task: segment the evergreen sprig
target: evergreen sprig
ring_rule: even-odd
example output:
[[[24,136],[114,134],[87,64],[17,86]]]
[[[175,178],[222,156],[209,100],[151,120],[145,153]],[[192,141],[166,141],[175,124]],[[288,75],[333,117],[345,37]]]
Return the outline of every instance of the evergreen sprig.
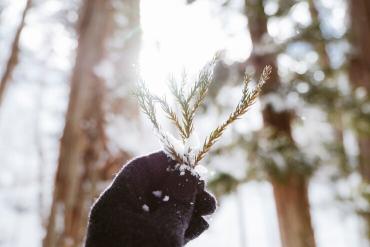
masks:
[[[148,89],[142,81],[138,82],[138,86],[134,92],[134,94],[138,100],[138,102],[143,112],[149,119],[157,131],[160,131],[160,127],[156,117],[156,113],[154,103],[154,96],[150,93]]]
[[[192,88],[189,94],[187,99],[187,103],[190,104],[192,99],[195,98],[193,105],[191,108],[189,119],[189,121],[193,126],[193,121],[197,110],[204,100],[209,87],[212,81],[212,74],[214,66],[217,60],[217,55],[216,55],[213,60],[206,65],[199,74],[198,79]],[[189,135],[190,137],[190,132]]]
[[[197,155],[195,161],[195,165],[204,158],[205,154],[209,152],[210,148],[217,142],[229,125],[230,125],[238,119],[247,112],[250,107],[256,100],[261,91],[263,86],[269,78],[272,68],[271,66],[266,66],[264,69],[259,81],[255,89],[251,90],[250,91],[249,86],[251,79],[249,75],[246,75],[244,79],[243,84],[242,96],[234,111],[231,113],[226,121],[211,132],[211,133],[206,139],[201,150]]]
[[[135,93],[142,111],[146,114],[149,119],[158,133],[167,153],[175,160],[179,163],[191,166],[195,166],[202,160],[212,147],[222,135],[229,125],[230,125],[248,111],[250,107],[256,100],[262,89],[262,87],[269,78],[271,71],[271,66],[266,66],[263,71],[261,76],[256,86],[253,90],[249,89],[249,85],[251,80],[250,76],[246,75],[243,84],[242,96],[234,111],[229,116],[225,122],[212,131],[210,135],[206,138],[200,151],[195,154],[179,154],[176,149],[170,138],[161,128],[156,118],[155,103],[159,103],[166,116],[172,121],[179,133],[184,145],[192,134],[194,127],[194,119],[196,111],[204,100],[209,87],[212,81],[212,73],[216,60],[216,56],[212,61],[207,64],[201,71],[196,81],[186,96],[185,94],[185,82],[179,87],[173,77],[170,81],[170,90],[180,107],[182,118],[180,120],[175,112],[170,106],[165,97],[153,96],[143,82],[140,83]],[[189,156],[194,156],[194,160],[189,160]],[[193,151],[190,149],[185,152]]]
[[[165,113],[168,119],[169,118],[175,126],[179,132],[182,139],[183,140],[185,140],[186,136],[186,133],[181,124],[175,112],[169,105],[165,97],[162,97],[154,96],[155,101],[159,102],[162,109]]]
[[[171,79],[170,84],[170,88],[171,92],[180,106],[182,117],[182,118],[181,122],[183,127],[182,128],[184,135],[182,135],[182,139],[184,143],[187,138],[189,138],[191,131],[192,133],[193,127],[192,122],[190,118],[190,107],[189,102],[188,102],[184,92],[184,83],[179,87],[174,79]]]
[[[152,95],[149,90],[142,81],[138,85],[137,89],[134,92],[134,94],[138,100],[139,105],[144,113],[149,119],[153,125],[166,149],[165,151],[170,154],[173,159],[180,163],[185,163],[185,161],[176,151],[168,136],[162,129],[157,120],[155,108],[155,101],[159,99],[158,97]],[[168,102],[161,100],[163,104],[162,109],[166,109],[172,116],[173,111],[169,107]],[[175,120],[178,117],[174,114]]]

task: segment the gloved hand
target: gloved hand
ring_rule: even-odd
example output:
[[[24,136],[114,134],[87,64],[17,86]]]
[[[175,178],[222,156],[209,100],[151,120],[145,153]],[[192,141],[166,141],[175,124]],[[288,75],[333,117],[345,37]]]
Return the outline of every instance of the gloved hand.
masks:
[[[216,207],[216,202],[213,196],[206,192],[204,182],[196,175],[187,170],[181,171],[175,168],[176,163],[167,157],[164,152],[159,152],[135,159],[128,164],[121,170],[112,183],[102,194],[91,209],[85,247],[92,247],[180,247],[195,238],[208,228],[208,224],[202,216],[212,214]]]

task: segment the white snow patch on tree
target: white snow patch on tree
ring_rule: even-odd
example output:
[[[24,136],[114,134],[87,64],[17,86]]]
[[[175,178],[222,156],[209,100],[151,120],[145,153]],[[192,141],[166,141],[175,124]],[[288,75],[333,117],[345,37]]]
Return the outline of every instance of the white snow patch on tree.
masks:
[[[199,175],[201,179],[206,180],[208,176],[209,173],[207,168],[205,166],[201,165],[197,165],[194,169],[195,172]]]
[[[157,191],[153,191],[152,193],[155,197],[160,198],[162,195],[162,191],[158,190]]]
[[[174,159],[168,149],[168,146],[172,146],[175,151],[181,158],[181,159],[186,161],[190,164],[195,164],[195,160],[196,156],[200,150],[200,143],[199,138],[197,134],[193,133],[183,142],[180,140],[174,137],[171,133],[167,132],[163,133],[167,138],[168,143],[164,143],[164,149],[167,155],[173,159]]]
[[[148,205],[144,204],[142,206],[143,211],[148,212],[149,212],[150,209]]]
[[[263,109],[268,105],[272,106],[275,112],[279,113],[280,112],[294,110],[301,107],[302,105],[301,99],[299,97],[297,93],[293,92],[288,93],[284,93],[274,92],[275,93],[271,93],[264,95],[261,99],[261,105]]]

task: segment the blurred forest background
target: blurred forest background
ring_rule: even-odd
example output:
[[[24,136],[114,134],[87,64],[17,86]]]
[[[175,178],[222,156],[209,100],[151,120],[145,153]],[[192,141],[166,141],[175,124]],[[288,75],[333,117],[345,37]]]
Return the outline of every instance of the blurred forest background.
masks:
[[[213,85],[195,126],[201,138],[226,117],[239,99],[244,71],[258,76],[265,65],[273,66],[273,74],[262,95],[246,116],[230,129],[203,163],[209,170],[209,187],[219,198],[219,210],[210,220],[211,228],[187,246],[284,247],[370,247],[370,32],[370,0],[187,0],[0,0],[0,247],[78,247],[83,240],[89,208],[94,200],[107,185],[124,162],[135,156],[158,150],[160,146],[148,122],[139,111],[130,91],[140,76],[157,94],[167,94],[166,85],[169,75],[181,76],[185,70],[191,82],[199,69],[219,50],[222,57],[215,68]]]

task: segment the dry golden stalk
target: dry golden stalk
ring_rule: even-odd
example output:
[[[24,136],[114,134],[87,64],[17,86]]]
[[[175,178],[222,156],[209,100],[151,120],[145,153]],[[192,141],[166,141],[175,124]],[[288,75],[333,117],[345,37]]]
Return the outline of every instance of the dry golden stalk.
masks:
[[[205,92],[202,94],[205,94],[209,86],[212,81],[212,77],[213,69],[218,59],[219,55],[220,54],[216,54],[213,59],[204,66],[201,71],[198,77],[198,79],[190,90],[186,99],[187,104],[190,104],[191,101],[194,96],[198,93],[198,95],[201,94],[201,91]]]
[[[180,123],[178,118],[176,114],[169,105],[165,97],[161,98],[157,96],[154,96],[154,99],[158,102],[160,103],[162,109],[166,114],[167,118],[168,118],[171,120],[178,130],[181,137],[183,141],[186,139],[186,134],[183,128]]]
[[[196,111],[199,107],[203,101],[205,97],[209,87],[212,81],[212,74],[213,68],[216,62],[217,57],[215,57],[211,62],[204,67],[199,76],[197,81],[190,92],[187,101],[189,105],[191,100],[195,95],[195,100],[192,107],[191,111],[190,112],[189,121],[193,126],[193,122],[195,115]]]
[[[244,84],[242,97],[240,101],[233,112],[229,116],[227,120],[221,125],[211,132],[211,133],[206,139],[201,150],[196,157],[194,166],[201,160],[203,159],[205,155],[210,149],[217,141],[222,135],[228,126],[231,124],[244,114],[246,113],[250,106],[254,103],[261,91],[262,87],[268,79],[271,73],[272,67],[267,65],[264,69],[259,81],[255,89],[251,91],[248,88],[250,80],[249,76],[246,76],[243,83]]]
[[[256,100],[262,89],[262,87],[269,78],[271,71],[271,66],[266,66],[263,71],[261,76],[256,86],[253,90],[249,90],[249,84],[251,80],[250,76],[245,76],[243,84],[242,96],[234,111],[230,114],[227,120],[221,125],[214,129],[204,142],[201,150],[197,154],[183,153],[178,153],[173,143],[171,142],[170,135],[165,133],[161,128],[157,120],[155,112],[155,103],[159,103],[166,116],[171,120],[178,130],[182,139],[184,146],[189,138],[193,130],[193,122],[196,111],[204,99],[212,79],[212,70],[216,60],[214,59],[204,67],[201,72],[198,78],[186,97],[184,93],[184,82],[179,89],[174,79],[170,80],[170,87],[171,91],[181,108],[182,118],[181,122],[164,97],[162,98],[150,94],[144,83],[140,83],[138,88],[135,94],[143,111],[152,123],[157,131],[164,146],[166,153],[179,163],[191,166],[195,166],[203,159],[206,154],[222,135],[227,127],[243,115]],[[194,160],[190,160],[190,157],[194,157]],[[190,149],[186,152],[191,152]]]
[[[181,108],[182,118],[182,122],[183,130],[185,134],[183,140],[188,139],[190,136],[194,128],[193,122],[196,111],[201,104],[205,97],[209,87],[212,81],[212,74],[213,68],[217,60],[218,55],[216,54],[212,60],[204,66],[198,77],[198,79],[193,86],[189,92],[187,96],[185,96],[184,87],[186,79],[185,73],[183,76],[183,81],[180,89],[173,78],[171,79],[170,84],[171,92],[175,97]],[[191,107],[191,101],[195,98],[193,105]]]
[[[152,96],[147,88],[143,82],[140,82],[137,89],[134,92],[134,94],[138,100],[140,106],[142,110],[147,116],[152,123],[156,130],[159,131],[160,127],[157,120],[155,112],[154,99],[154,97]]]
[[[134,94],[138,100],[140,106],[142,110],[147,116],[155,128],[161,140],[165,147],[167,153],[175,160],[180,163],[185,163],[185,162],[182,158],[176,151],[174,147],[168,137],[162,130],[157,120],[154,102],[155,104],[155,96],[151,95],[148,89],[143,82],[140,82],[138,87],[135,91]]]
[[[186,98],[185,98],[183,86],[179,88],[173,78],[170,82],[170,86],[171,92],[174,96],[176,100],[179,104],[181,109],[182,117],[182,123],[184,134],[184,139],[185,139],[189,138],[191,131],[192,133],[193,127],[192,123],[190,120],[190,107],[188,102]]]
[[[178,162],[176,163],[182,164],[186,164],[187,162],[187,161],[183,159],[179,153],[177,153],[174,147],[170,141],[169,141],[167,136],[161,136],[161,139],[165,147],[165,152],[174,160]]]

